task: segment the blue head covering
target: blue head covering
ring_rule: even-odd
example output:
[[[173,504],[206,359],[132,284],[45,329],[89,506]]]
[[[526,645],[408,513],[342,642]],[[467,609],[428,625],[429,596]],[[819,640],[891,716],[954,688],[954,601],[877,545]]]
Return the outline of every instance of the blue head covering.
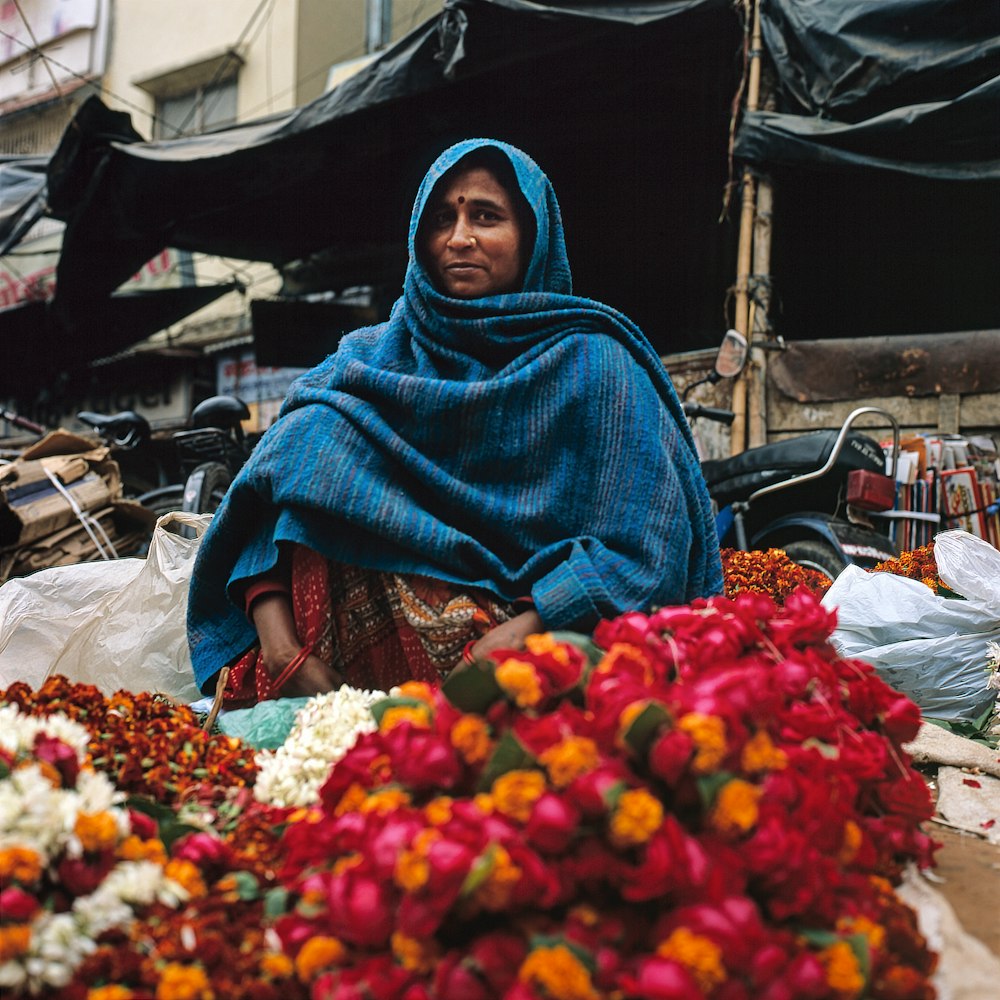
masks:
[[[591,628],[600,617],[716,594],[723,585],[709,498],[685,418],[662,363],[630,319],[601,303],[573,296],[560,212],[551,183],[524,152],[494,140],[467,140],[446,150],[433,165],[418,190],[409,228],[409,260],[402,293],[387,322],[344,337],[335,353],[293,383],[276,424],[264,435],[214,519],[199,552],[189,599],[189,637],[197,682],[202,685],[256,640],[236,597],[248,579],[275,566],[280,542],[300,542],[337,561],[385,571],[420,574],[487,589],[508,600],[530,594],[547,628]],[[453,299],[435,288],[419,258],[419,220],[439,179],[469,153],[487,145],[507,155],[537,225],[522,290],[478,299]]]

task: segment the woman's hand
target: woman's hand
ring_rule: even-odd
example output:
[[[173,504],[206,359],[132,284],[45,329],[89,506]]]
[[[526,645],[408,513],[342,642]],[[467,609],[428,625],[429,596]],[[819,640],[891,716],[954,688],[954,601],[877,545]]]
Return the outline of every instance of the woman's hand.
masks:
[[[523,649],[527,635],[545,631],[541,618],[535,610],[531,609],[516,616],[508,621],[496,626],[479,639],[471,648],[472,658],[482,658],[494,650],[504,648]]]
[[[263,664],[272,678],[276,678],[289,663],[301,652],[302,648],[295,626],[290,598],[287,594],[275,592],[263,595],[255,600],[251,608],[251,616],[259,637]],[[292,676],[282,687],[280,693],[287,697],[309,696],[334,690],[343,683],[343,678],[314,654],[310,654]]]

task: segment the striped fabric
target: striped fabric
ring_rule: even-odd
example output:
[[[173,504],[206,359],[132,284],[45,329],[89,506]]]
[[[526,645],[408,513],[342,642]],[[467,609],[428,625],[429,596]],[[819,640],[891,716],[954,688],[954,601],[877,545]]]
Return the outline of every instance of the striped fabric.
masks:
[[[490,590],[507,601],[530,593],[546,627],[590,629],[600,617],[715,594],[723,588],[718,549],[707,493],[691,437],[672,385],[654,351],[631,320],[602,303],[573,296],[559,210],[551,184],[534,162],[518,149],[490,140],[469,140],[446,150],[431,168],[417,195],[409,230],[409,261],[402,294],[386,323],[345,336],[335,354],[293,383],[279,419],[262,439],[220,508],[201,546],[189,599],[189,637],[197,682],[205,687],[220,667],[248,648],[256,637],[238,602],[243,582],[275,565],[279,542],[298,542],[341,562],[373,569],[419,574]],[[493,144],[508,155],[537,222],[537,239],[522,291],[469,301],[447,298],[432,286],[415,253],[417,224],[437,179],[471,149]]]

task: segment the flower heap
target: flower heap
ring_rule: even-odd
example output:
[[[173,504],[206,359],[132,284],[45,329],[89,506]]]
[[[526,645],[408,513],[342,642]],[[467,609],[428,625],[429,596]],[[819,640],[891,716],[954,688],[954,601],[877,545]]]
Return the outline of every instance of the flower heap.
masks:
[[[913,550],[904,552],[896,559],[880,562],[873,568],[872,572],[887,572],[899,576],[920,581],[930,588],[935,594],[943,594],[947,596],[954,596],[940,580],[934,555],[934,542]]]
[[[275,926],[313,1000],[356,998],[586,1000],[625,996],[695,1000],[849,1000],[863,996],[912,1000],[934,996],[927,978],[935,962],[891,886],[907,862],[929,863],[932,845],[918,825],[932,813],[928,791],[900,748],[920,724],[917,706],[885,685],[864,662],[839,659],[827,641],[835,619],[804,589],[779,608],[766,596],[722,598],[603,623],[591,643],[548,635],[530,637],[525,651],[496,651],[487,662],[459,668],[439,687],[413,683],[374,707],[379,729],[363,735],[333,770],[317,806],[294,820],[285,832],[287,910]]]
[[[124,795],[87,763],[88,731],[61,714],[38,720],[21,712],[15,705],[0,706],[0,990],[6,995],[34,994],[68,986],[102,934],[132,924],[136,909],[158,902],[174,906],[187,896],[176,864],[169,861],[152,820],[123,806]]]
[[[768,595],[781,604],[800,586],[804,585],[821,597],[830,586],[832,581],[818,571],[797,564],[781,549],[772,548],[762,551],[746,551],[722,548],[721,553],[725,596],[733,598],[742,593],[759,593]]]
[[[108,775],[118,789],[129,794],[147,795],[161,803],[179,802],[203,786],[240,787],[253,784],[257,770],[253,750],[239,741],[220,734],[211,735],[203,730],[191,709],[152,694],[119,691],[107,698],[93,685],[74,684],[57,674],[47,679],[36,692],[22,682],[13,683],[6,691],[0,691],[0,702],[12,703],[28,714],[45,717],[60,712],[84,726],[90,735],[89,749],[94,768]]]

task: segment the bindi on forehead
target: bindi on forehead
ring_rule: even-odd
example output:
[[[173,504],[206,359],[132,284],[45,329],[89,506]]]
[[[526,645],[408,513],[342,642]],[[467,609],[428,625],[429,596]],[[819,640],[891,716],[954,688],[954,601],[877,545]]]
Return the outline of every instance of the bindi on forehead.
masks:
[[[460,195],[458,198],[458,204],[464,204],[466,199],[465,198],[465,197]]]

